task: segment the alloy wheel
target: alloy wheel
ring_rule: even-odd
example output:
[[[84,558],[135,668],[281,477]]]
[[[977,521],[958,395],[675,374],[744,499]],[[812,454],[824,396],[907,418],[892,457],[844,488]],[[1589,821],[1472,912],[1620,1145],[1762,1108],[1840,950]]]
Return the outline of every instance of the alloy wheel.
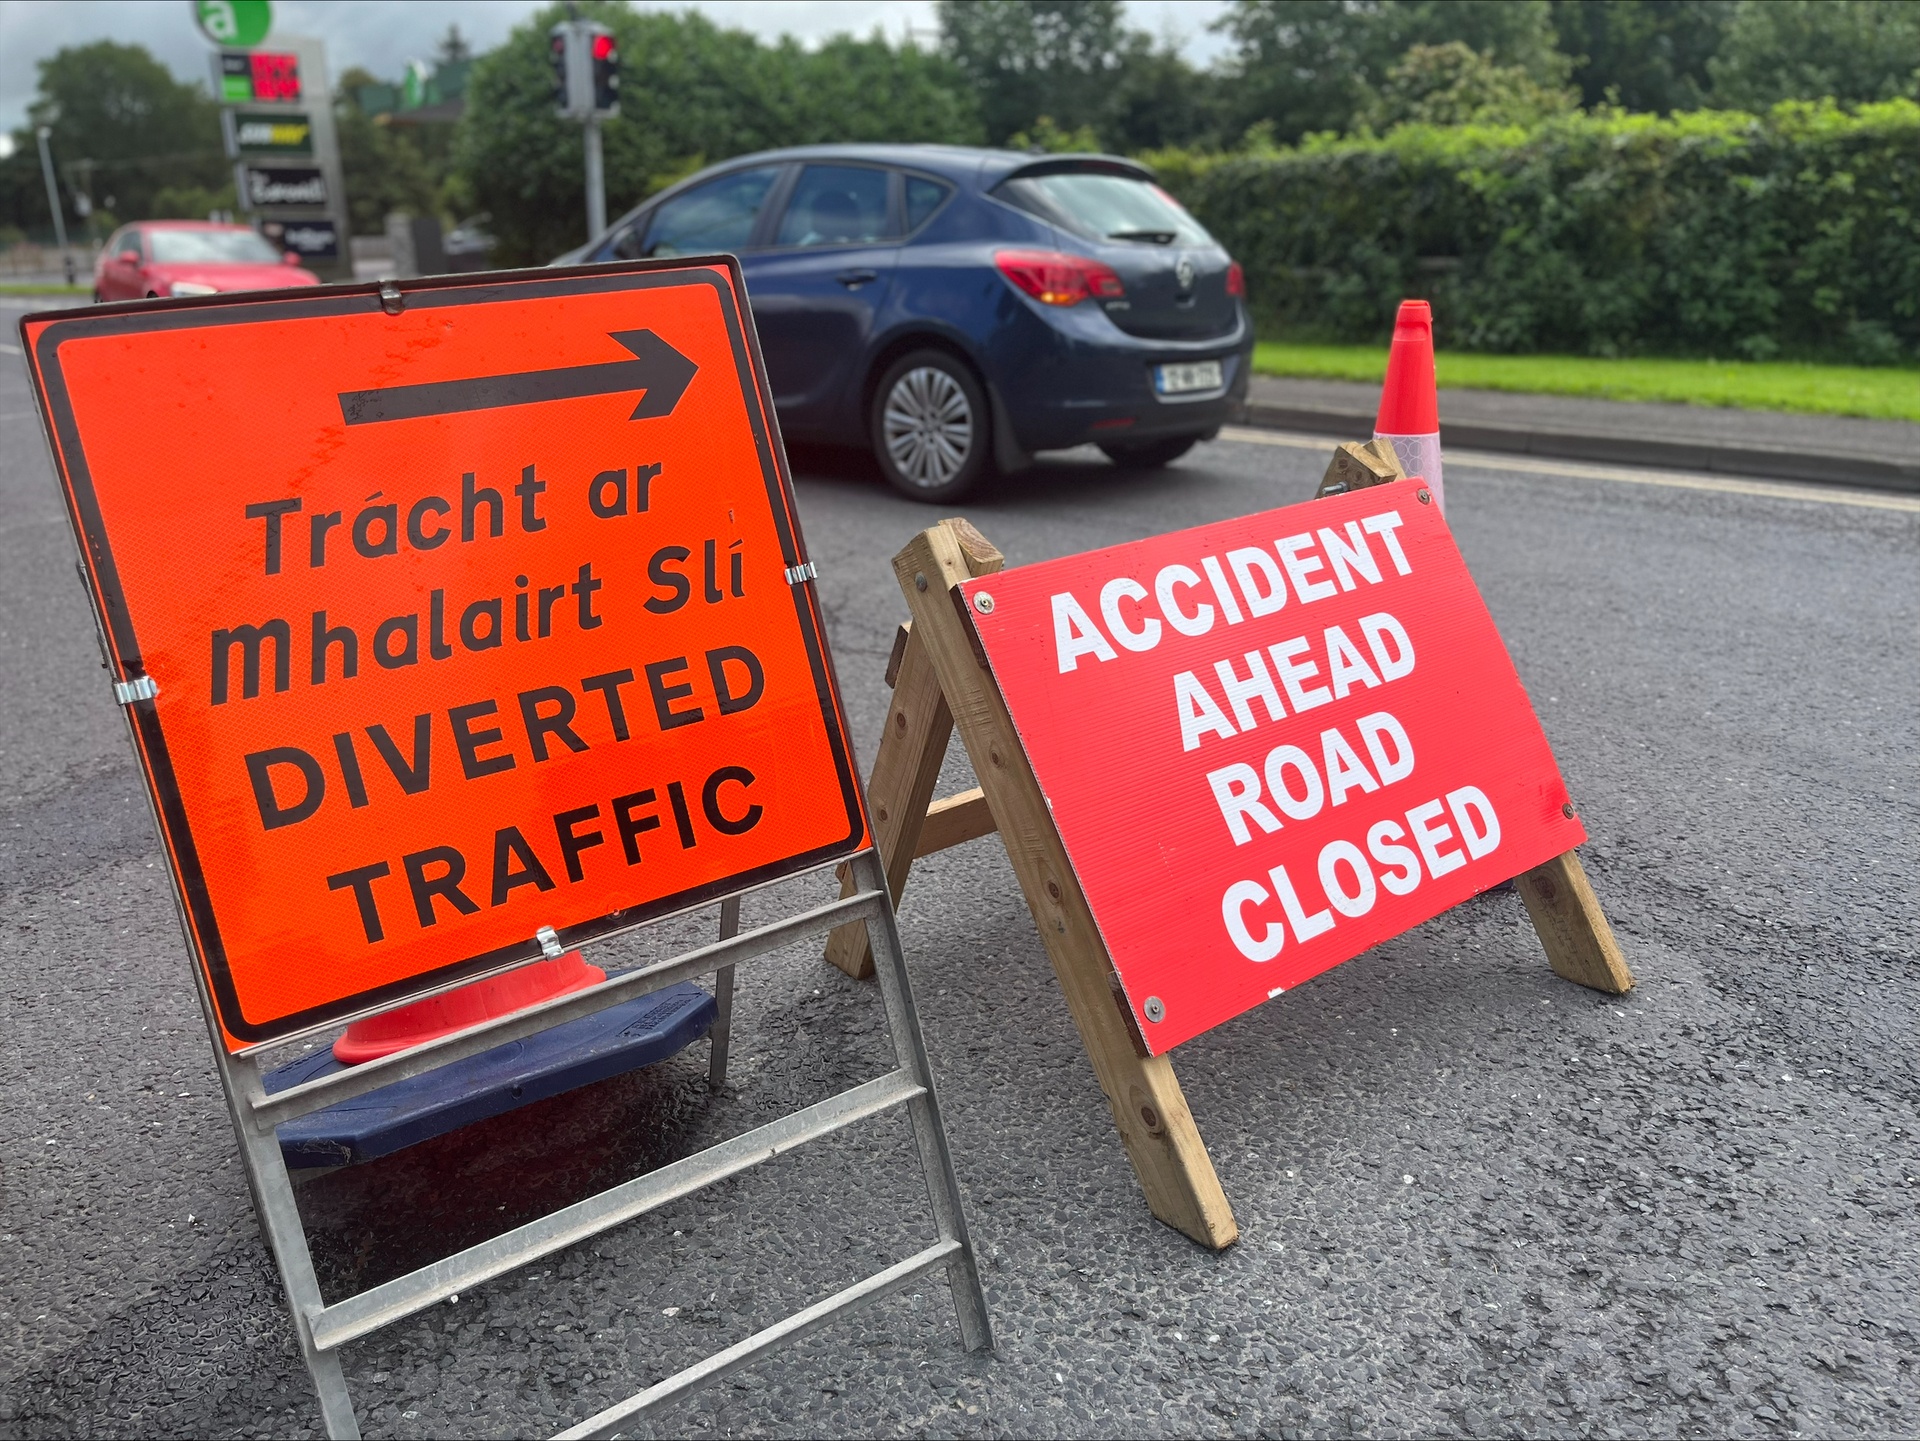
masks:
[[[974,444],[975,420],[971,403],[958,381],[948,371],[932,366],[920,366],[901,375],[888,394],[882,417],[883,441],[899,473],[914,485],[931,489],[948,484],[964,468]]]

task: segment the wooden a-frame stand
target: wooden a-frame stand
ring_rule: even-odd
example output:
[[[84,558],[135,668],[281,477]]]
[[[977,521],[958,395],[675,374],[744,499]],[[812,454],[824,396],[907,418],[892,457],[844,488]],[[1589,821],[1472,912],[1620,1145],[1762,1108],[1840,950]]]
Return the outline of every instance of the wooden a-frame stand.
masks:
[[[915,859],[996,831],[1000,835],[1153,1215],[1204,1246],[1223,1250],[1238,1237],[1237,1225],[1167,1055],[1145,1055],[1100,935],[999,691],[959,611],[959,582],[1003,569],[1004,556],[965,519],[950,519],[918,534],[893,562],[913,618],[897,635],[886,678],[895,692],[867,791],[876,843],[896,905]],[[1575,852],[1569,851],[1515,881],[1554,971],[1566,979],[1607,993],[1622,994],[1635,984]],[[935,802],[932,796],[951,735],[957,725],[981,787]],[[874,972],[864,926],[846,925],[831,934],[826,957],[850,975],[863,979]],[[1335,468],[1357,460],[1344,445]]]

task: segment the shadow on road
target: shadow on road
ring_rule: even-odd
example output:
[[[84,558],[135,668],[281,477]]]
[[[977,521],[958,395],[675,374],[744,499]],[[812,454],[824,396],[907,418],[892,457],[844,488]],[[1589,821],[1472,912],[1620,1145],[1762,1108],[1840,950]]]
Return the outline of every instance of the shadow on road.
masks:
[[[990,475],[964,501],[926,502],[928,522],[965,509],[1008,512],[1029,508],[1153,499],[1198,478],[1206,452],[1203,447],[1169,466],[1156,469],[1124,469],[1112,463],[1093,446],[1038,456],[1029,468],[1011,475]],[[892,500],[908,499],[889,485],[869,452],[850,448],[789,443],[790,465],[797,481],[838,490],[847,499],[856,499],[862,489]]]

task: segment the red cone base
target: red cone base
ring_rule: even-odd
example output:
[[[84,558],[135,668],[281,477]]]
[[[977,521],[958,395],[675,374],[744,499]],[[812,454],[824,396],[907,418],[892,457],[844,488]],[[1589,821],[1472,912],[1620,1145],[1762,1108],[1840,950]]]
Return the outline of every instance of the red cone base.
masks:
[[[333,1045],[333,1056],[345,1066],[363,1063],[593,985],[605,980],[605,971],[586,963],[578,950],[543,960],[389,1012],[355,1022]]]

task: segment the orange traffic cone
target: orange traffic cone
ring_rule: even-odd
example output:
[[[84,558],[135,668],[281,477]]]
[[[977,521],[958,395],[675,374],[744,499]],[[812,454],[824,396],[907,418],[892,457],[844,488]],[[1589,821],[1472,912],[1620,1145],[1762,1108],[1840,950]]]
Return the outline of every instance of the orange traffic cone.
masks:
[[[1427,301],[1405,300],[1399,306],[1374,437],[1389,440],[1406,475],[1423,479],[1444,511],[1444,499],[1431,312]]]
[[[605,981],[605,971],[586,963],[577,949],[354,1023],[333,1045],[334,1058],[344,1065],[357,1065]]]

